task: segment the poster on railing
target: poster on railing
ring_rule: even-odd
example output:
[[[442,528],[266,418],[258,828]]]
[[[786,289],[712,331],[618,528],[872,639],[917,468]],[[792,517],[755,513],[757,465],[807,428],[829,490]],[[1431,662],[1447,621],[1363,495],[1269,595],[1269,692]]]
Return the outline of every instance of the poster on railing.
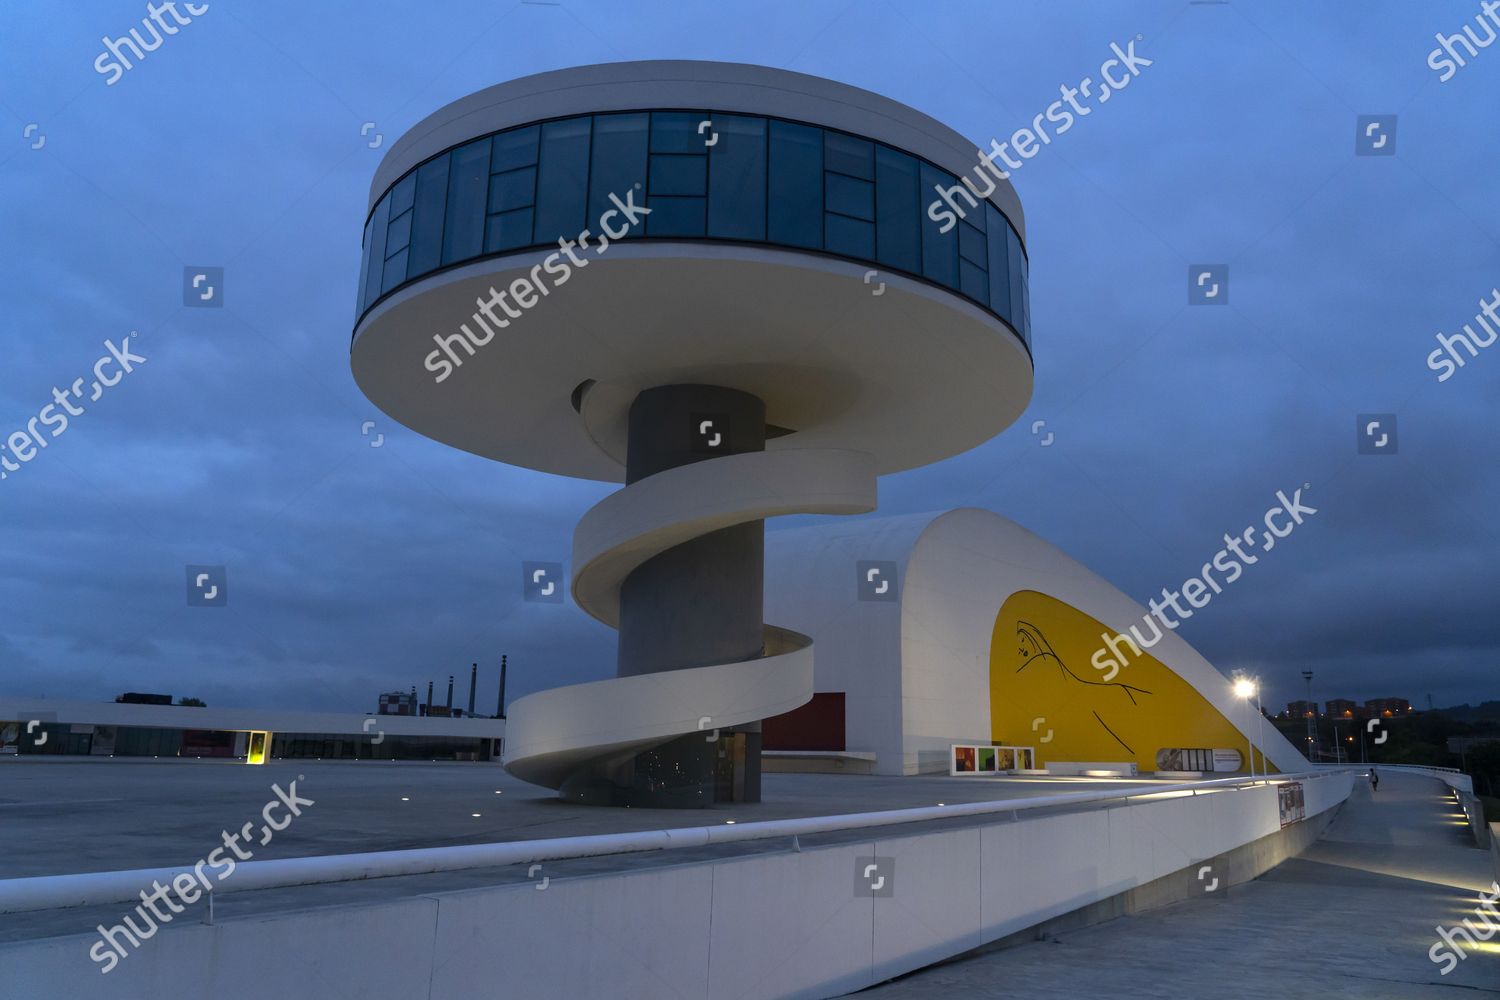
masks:
[[[1301,782],[1287,782],[1278,785],[1278,797],[1280,817],[1280,826],[1284,828],[1305,818],[1305,806],[1303,786]]]

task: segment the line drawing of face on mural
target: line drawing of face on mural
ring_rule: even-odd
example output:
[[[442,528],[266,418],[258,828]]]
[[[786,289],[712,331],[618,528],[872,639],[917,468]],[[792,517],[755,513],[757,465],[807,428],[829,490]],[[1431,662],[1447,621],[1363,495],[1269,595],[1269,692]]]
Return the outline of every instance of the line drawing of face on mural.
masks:
[[[1151,695],[1151,691],[1121,682],[1087,680],[1073,672],[1054,650],[1039,628],[1029,622],[1019,620],[1017,628],[1018,653],[1023,660],[1015,672],[1019,674],[1038,661],[1050,661],[1055,664],[1066,682],[1070,680],[1084,686],[1119,689],[1129,700],[1132,707],[1139,705],[1135,695]],[[1130,754],[1135,754],[1135,750],[1121,739],[1100,714],[1098,708],[1091,707],[1091,713],[1105,732]]]

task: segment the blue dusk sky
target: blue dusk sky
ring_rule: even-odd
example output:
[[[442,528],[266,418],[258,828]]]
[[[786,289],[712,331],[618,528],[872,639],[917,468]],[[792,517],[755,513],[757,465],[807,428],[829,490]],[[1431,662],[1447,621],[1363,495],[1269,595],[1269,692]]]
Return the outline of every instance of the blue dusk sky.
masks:
[[[201,697],[211,704],[372,711],[378,693],[459,675],[481,662],[480,707],[491,707],[499,653],[511,655],[511,695],[613,673],[615,634],[574,608],[521,601],[520,561],[567,561],[574,522],[611,487],[498,465],[399,427],[361,396],[348,355],[369,181],[389,142],[440,105],[509,78],[586,63],[675,58],[749,62],[822,76],[877,92],[937,117],[979,145],[1010,136],[1131,40],[1151,65],[1014,172],[1028,228],[1036,383],[1030,410],[1009,430],[966,455],[881,480],[881,515],[980,505],[1008,515],[1142,601],[1180,584],[1288,491],[1319,511],[1178,631],[1222,669],[1259,673],[1269,707],[1302,696],[1301,670],[1316,671],[1315,698],[1404,696],[1421,708],[1500,697],[1499,346],[1482,350],[1443,382],[1428,363],[1438,333],[1462,329],[1500,285],[1499,44],[1444,79],[1427,62],[1436,36],[1475,27],[1479,2],[1323,4],[1299,2],[750,2],[214,3],[112,84],[95,67],[103,42],[142,24],[144,1],[9,5],[0,28],[0,168],[6,237],[0,439],[8,439],[115,347],[146,357],[0,484],[0,694],[105,700],[127,689]],[[185,566],[227,566],[227,606],[188,607]],[[223,267],[221,309],[184,307],[184,267]],[[1359,414],[1395,414],[1394,453],[1360,454]],[[1223,305],[1190,305],[1190,266],[1227,265]],[[1362,116],[1387,116],[1376,129],[1394,155],[1358,155]]]

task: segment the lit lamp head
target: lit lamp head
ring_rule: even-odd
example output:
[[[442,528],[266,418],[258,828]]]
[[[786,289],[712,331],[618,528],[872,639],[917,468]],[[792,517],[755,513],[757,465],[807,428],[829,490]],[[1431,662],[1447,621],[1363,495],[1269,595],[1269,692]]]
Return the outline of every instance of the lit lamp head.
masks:
[[[1234,680],[1233,691],[1236,697],[1243,699],[1248,699],[1255,696],[1257,691],[1257,687],[1254,681],[1248,678],[1241,677]]]

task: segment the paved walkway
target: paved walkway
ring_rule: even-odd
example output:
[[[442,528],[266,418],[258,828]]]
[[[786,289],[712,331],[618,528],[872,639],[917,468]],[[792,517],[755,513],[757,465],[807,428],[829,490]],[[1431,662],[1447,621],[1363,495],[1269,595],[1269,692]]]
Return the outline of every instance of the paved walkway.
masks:
[[[1378,794],[1361,783],[1320,842],[1255,881],[1232,888],[1222,901],[1191,901],[1061,935],[1057,938],[938,965],[858,995],[878,1000],[940,996],[1050,1000],[1093,995],[1121,998],[1212,998],[1216,1000],[1375,998],[1382,1000],[1500,995],[1500,936],[1465,958],[1446,977],[1428,955],[1440,926],[1450,927],[1466,916],[1473,920],[1478,891],[1489,889],[1492,878],[1488,852],[1475,848],[1447,786],[1432,778],[1383,770]]]

